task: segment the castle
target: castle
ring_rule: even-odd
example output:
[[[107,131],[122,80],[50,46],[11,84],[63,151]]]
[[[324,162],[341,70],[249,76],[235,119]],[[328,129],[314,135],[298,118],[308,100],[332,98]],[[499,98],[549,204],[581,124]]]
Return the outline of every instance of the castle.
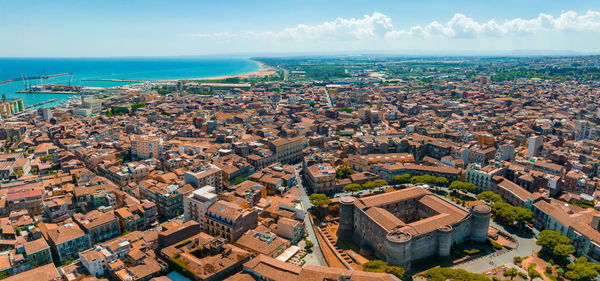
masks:
[[[419,187],[411,187],[401,190],[357,199],[351,196],[340,198],[340,213],[338,233],[339,240],[352,240],[360,246],[362,254],[373,254],[379,259],[383,260],[392,265],[403,267],[407,269],[411,267],[412,262],[425,259],[434,256],[449,257],[451,247],[467,240],[484,242],[487,238],[491,209],[488,205],[475,205],[470,211],[466,211]]]

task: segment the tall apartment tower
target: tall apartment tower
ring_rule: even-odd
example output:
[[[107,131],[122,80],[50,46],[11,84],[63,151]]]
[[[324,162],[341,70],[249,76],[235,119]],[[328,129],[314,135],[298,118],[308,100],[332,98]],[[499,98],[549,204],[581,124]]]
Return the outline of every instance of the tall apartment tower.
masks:
[[[543,137],[541,136],[533,136],[529,138],[528,143],[528,157],[531,158],[535,156],[539,151],[543,144]]]

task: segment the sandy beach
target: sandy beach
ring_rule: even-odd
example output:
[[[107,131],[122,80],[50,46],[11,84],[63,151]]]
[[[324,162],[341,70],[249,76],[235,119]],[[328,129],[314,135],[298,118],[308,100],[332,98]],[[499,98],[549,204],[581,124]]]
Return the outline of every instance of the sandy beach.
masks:
[[[230,78],[238,78],[242,79],[249,78],[259,78],[277,74],[277,69],[273,67],[267,65],[261,62],[252,60],[259,65],[259,69],[253,72],[243,74],[211,77],[185,79],[171,80],[174,81],[178,81],[183,80],[187,81],[202,80],[218,80]]]

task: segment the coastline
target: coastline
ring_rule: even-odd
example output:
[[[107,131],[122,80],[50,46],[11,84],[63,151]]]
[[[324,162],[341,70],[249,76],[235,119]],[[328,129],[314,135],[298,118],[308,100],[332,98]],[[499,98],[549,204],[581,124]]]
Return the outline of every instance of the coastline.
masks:
[[[259,69],[251,72],[233,75],[217,76],[213,77],[191,78],[182,79],[164,80],[162,81],[191,81],[212,80],[220,80],[230,78],[238,78],[242,79],[253,78],[260,78],[272,75],[277,74],[277,69],[273,67],[267,65],[259,61],[249,59],[259,65]]]

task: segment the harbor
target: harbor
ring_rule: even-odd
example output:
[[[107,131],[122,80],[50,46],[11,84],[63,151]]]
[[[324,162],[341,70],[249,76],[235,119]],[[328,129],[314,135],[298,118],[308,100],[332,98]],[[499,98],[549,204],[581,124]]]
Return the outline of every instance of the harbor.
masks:
[[[125,79],[110,79],[92,78],[82,78],[81,81],[95,81],[114,82],[121,82],[138,83],[142,83],[149,82],[149,80],[143,80]]]
[[[53,99],[52,99],[44,101],[29,105],[25,106],[25,108],[30,109],[28,108],[32,108],[46,104],[58,101],[58,100],[59,99],[55,98]]]
[[[77,94],[85,88],[80,86],[62,85],[39,85],[37,86],[31,86],[24,90],[17,91],[17,93],[33,93],[54,94]]]

